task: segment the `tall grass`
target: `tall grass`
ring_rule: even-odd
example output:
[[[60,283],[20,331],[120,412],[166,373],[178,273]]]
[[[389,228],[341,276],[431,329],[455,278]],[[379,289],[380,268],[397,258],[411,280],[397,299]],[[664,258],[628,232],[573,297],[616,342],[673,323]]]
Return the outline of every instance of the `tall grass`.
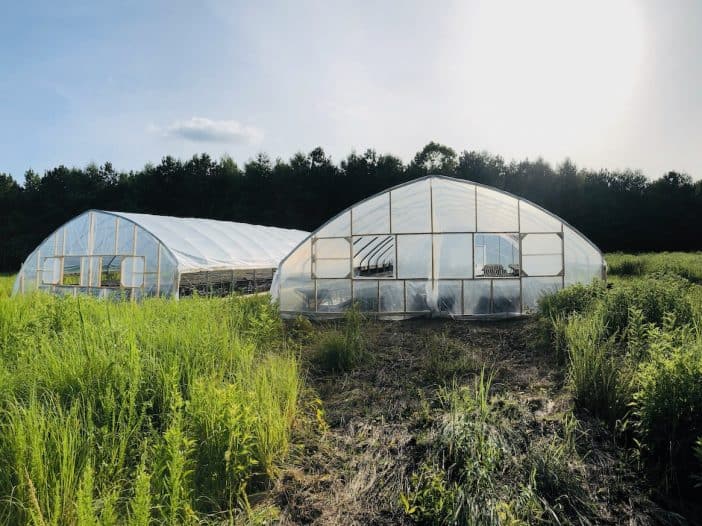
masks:
[[[685,253],[675,252],[646,253],[636,255],[618,252],[607,254],[606,258],[608,265],[608,275],[626,277],[649,275],[656,273],[663,273],[676,274],[694,283],[702,284],[702,252]]]
[[[0,296],[0,524],[186,524],[230,516],[232,510],[247,508],[247,495],[266,486],[289,449],[290,431],[296,416],[300,379],[297,359],[285,348],[280,322],[265,298],[190,299],[178,302],[153,298],[140,304],[104,302],[87,298],[60,298],[38,294],[14,298]]]
[[[482,370],[470,386],[444,388],[440,390],[440,399],[447,413],[436,429],[431,445],[431,455],[411,477],[409,491],[400,497],[406,513],[421,524],[460,524],[475,525],[534,524],[543,522],[568,523],[571,517],[579,519],[573,522],[587,523],[591,507],[585,483],[577,468],[579,457],[575,447],[576,420],[569,415],[563,422],[563,435],[546,442],[537,440],[520,428],[526,416],[515,400],[496,398],[493,392],[493,375]]]
[[[12,275],[8,275],[0,274],[0,298],[8,297],[11,294],[15,279],[16,276]]]
[[[345,372],[352,369],[368,358],[362,324],[365,319],[356,305],[346,312],[341,330],[334,330],[323,333],[315,346],[314,359],[318,366],[323,370],[334,372]]]
[[[687,327],[665,329],[650,328],[647,334],[647,358],[639,363],[636,370],[636,387],[632,404],[637,432],[649,456],[653,459],[656,472],[665,492],[669,492],[675,488],[689,488],[692,478],[698,471],[695,459],[695,443],[702,434],[702,339]]]
[[[618,281],[610,291],[598,285],[570,287],[546,299],[541,304],[541,315],[551,323],[554,342],[566,348],[568,373],[577,407],[589,410],[633,439],[663,494],[684,494],[691,491],[695,474],[695,442],[702,433],[702,287],[690,282],[702,267],[702,254],[649,255],[639,257],[623,255],[608,257],[611,270],[619,275],[645,273],[632,279]]]
[[[626,397],[626,383],[622,381],[622,374],[618,365],[614,340],[606,335],[606,329],[600,313],[596,312],[588,315],[575,315],[569,319],[565,329],[565,338],[568,355],[568,373],[573,389],[574,400],[578,406],[586,408],[593,414],[613,424],[619,419],[625,416],[628,401]]]

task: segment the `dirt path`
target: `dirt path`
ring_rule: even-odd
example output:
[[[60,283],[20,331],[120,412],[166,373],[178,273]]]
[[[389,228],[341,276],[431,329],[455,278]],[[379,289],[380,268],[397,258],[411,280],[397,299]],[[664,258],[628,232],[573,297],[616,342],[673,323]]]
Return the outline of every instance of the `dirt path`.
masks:
[[[544,345],[538,345],[539,331],[533,319],[494,323],[470,323],[454,321],[419,320],[400,322],[378,322],[369,324],[366,334],[373,359],[348,374],[322,374],[310,369],[308,383],[321,399],[328,428],[321,438],[302,437],[304,447],[291,467],[284,472],[276,489],[276,500],[282,512],[281,523],[286,524],[352,525],[410,523],[399,504],[399,494],[408,487],[410,474],[421,459],[422,448],[418,445],[426,425],[436,414],[436,401],[440,386],[467,382],[483,367],[496,371],[495,390],[507,390],[534,415],[524,422],[536,434],[550,433],[555,418],[571,408],[571,400],[563,385],[563,369]],[[597,523],[619,524],[625,517],[628,524],[649,524],[652,506],[636,487],[636,481],[622,465],[615,451],[599,448],[591,458],[593,483],[607,490]],[[588,435],[594,447],[600,438],[598,430]],[[616,487],[607,486],[613,478],[617,480]],[[627,495],[612,494],[619,490],[631,493]]]

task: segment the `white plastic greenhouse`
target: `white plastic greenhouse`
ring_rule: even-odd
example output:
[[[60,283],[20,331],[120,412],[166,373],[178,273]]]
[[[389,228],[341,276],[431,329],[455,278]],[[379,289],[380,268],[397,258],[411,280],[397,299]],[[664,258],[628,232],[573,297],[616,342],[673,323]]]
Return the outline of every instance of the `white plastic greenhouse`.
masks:
[[[310,235],[281,262],[270,289],[284,316],[336,317],[355,304],[363,311],[392,319],[423,315],[461,317],[506,317],[523,315],[532,312],[541,296],[570,284],[606,278],[606,263],[597,247],[565,221],[534,204],[510,194],[472,182],[439,176],[430,176],[397,186],[360,202],[339,214]]]
[[[275,270],[283,257],[307,236],[308,232],[240,223],[191,218],[181,218],[141,214],[90,210],[69,221],[44,240],[25,261],[17,277],[13,292],[22,293],[38,289],[63,294],[85,293],[101,297],[120,296],[131,298],[147,296],[178,296],[191,294],[195,291],[209,294],[226,293],[236,290],[246,292],[268,290]]]

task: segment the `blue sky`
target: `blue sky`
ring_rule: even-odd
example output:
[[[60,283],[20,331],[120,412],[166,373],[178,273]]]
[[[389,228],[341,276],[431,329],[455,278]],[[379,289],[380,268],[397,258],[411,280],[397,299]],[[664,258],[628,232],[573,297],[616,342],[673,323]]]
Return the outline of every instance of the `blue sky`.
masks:
[[[543,157],[554,164],[568,157],[586,168],[634,168],[654,178],[669,170],[685,171],[697,179],[702,178],[702,3],[698,1],[613,0],[576,3],[559,0],[457,2],[223,2],[17,2],[4,5],[0,25],[0,170],[21,179],[27,167],[40,171],[61,164],[76,166],[110,161],[120,170],[138,169],[169,154],[184,158],[203,151],[217,157],[227,153],[241,164],[261,150],[280,158],[321,145],[337,161],[352,151],[371,147],[409,159],[431,139],[461,150],[487,150],[511,159]]]

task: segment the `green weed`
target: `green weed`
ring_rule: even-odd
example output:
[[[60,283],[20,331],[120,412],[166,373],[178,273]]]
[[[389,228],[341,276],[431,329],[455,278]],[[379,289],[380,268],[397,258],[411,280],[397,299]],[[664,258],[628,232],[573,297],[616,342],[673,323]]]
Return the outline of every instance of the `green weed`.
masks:
[[[702,287],[690,283],[700,283],[702,279],[702,259],[699,254],[669,254],[633,256],[616,254],[608,257],[611,274],[631,278],[617,281],[611,290],[577,286],[566,289],[544,300],[540,312],[550,323],[555,352],[560,353],[565,345],[568,358],[568,373],[577,406],[588,410],[625,433],[625,437],[632,438],[653,479],[659,481],[659,490],[665,494],[689,492],[695,475],[695,444],[702,432],[702,365]]]
[[[564,421],[564,436],[544,444],[533,444],[531,438],[518,429],[518,424],[525,415],[519,414],[519,406],[508,400],[496,398],[493,392],[493,375],[483,370],[469,386],[440,388],[440,402],[447,412],[445,418],[439,422],[430,446],[430,455],[411,476],[408,491],[402,494],[400,503],[406,514],[421,524],[467,524],[474,525],[531,524],[542,522],[565,523],[570,516],[588,520],[592,509],[582,474],[574,464],[578,457],[575,447],[576,423],[571,416]]]
[[[338,372],[345,372],[354,368],[363,360],[367,358],[366,344],[362,328],[363,317],[359,310],[355,307],[347,311],[341,330],[333,330],[323,333],[315,346],[313,358],[320,368],[327,371]]]
[[[246,496],[267,486],[288,453],[291,431],[297,412],[301,381],[297,359],[285,349],[281,322],[265,297],[169,300],[149,299],[139,304],[107,302],[88,298],[62,298],[38,294],[12,298],[0,296],[0,466],[0,524],[108,524],[197,523],[209,517],[228,517],[234,510],[248,507]]]
[[[636,373],[636,389],[632,403],[638,435],[647,455],[652,458],[665,492],[669,492],[673,487],[686,486],[694,472],[694,454],[695,442],[702,432],[702,342],[690,333],[679,329],[676,334],[671,331],[654,330],[649,335],[648,359],[641,362]]]
[[[618,253],[607,254],[606,258],[608,263],[608,274],[612,276],[633,277],[661,273],[675,274],[694,283],[702,284],[702,254],[698,252],[687,253],[675,252],[677,253],[661,252],[659,253],[647,253],[635,255]]]
[[[575,313],[584,313],[591,309],[598,301],[604,297],[606,293],[606,289],[603,283],[599,282],[594,282],[589,285],[576,284],[541,298],[539,302],[539,312],[543,318],[551,320],[566,317]]]
[[[599,312],[586,315],[577,315],[570,318],[565,329],[565,338],[568,351],[568,372],[576,405],[587,409],[594,415],[602,418],[612,425],[625,416],[627,409],[627,398],[626,385],[623,380],[616,356],[616,346],[613,338],[607,336],[606,327]]]
[[[451,338],[445,333],[431,333],[423,337],[422,353],[423,359],[422,367],[427,380],[435,382],[442,382],[449,381],[454,378],[480,369],[473,350],[467,348],[459,342]]]

